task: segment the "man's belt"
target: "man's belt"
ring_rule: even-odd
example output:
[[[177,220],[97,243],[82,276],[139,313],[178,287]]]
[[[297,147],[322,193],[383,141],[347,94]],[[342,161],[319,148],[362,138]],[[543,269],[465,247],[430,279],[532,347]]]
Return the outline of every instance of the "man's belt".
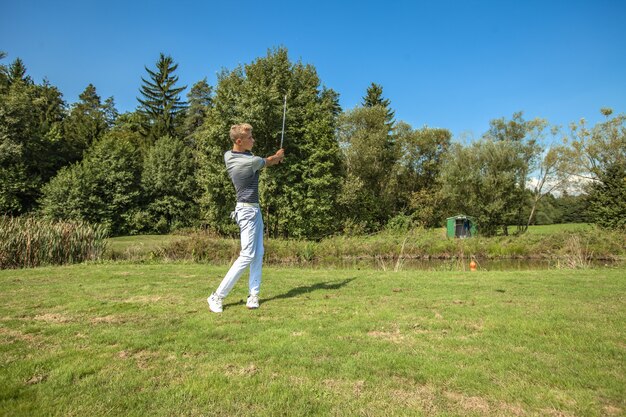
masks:
[[[249,207],[260,208],[260,207],[259,203],[253,203],[241,202],[237,202],[236,207]]]

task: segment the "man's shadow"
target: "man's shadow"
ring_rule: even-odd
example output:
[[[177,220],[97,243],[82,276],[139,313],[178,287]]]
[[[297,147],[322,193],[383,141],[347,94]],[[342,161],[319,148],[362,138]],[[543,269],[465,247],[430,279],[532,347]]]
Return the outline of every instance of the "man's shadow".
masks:
[[[356,279],[355,277],[339,281],[331,281],[313,284],[314,285],[296,287],[283,294],[277,295],[267,299],[260,299],[263,304],[274,300],[298,297],[298,296],[320,290],[337,290]],[[245,300],[240,300],[240,301],[224,305],[224,307],[245,304]]]

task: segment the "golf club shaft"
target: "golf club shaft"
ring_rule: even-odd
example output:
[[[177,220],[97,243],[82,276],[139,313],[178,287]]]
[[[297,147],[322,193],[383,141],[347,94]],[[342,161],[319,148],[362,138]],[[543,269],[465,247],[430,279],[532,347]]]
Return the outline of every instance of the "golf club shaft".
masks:
[[[285,95],[284,98],[284,103],[283,116],[282,127],[281,140],[280,147],[281,149],[283,148],[283,144],[285,125],[286,109],[286,105],[287,95]]]

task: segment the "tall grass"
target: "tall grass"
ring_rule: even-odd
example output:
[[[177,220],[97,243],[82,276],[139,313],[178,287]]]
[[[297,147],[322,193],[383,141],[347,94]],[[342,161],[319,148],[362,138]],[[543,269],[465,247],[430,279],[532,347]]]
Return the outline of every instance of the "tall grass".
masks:
[[[0,221],[0,269],[34,267],[45,265],[60,265],[100,259],[106,247],[107,232],[103,226],[90,224],[83,222],[60,222],[50,221],[29,217],[15,217],[1,216]]]
[[[402,270],[405,260],[460,260],[479,259],[528,259],[561,261],[559,266],[576,268],[588,266],[590,260],[620,260],[626,255],[625,234],[620,231],[610,231],[589,227],[572,230],[555,230],[550,234],[538,234],[528,233],[517,236],[475,237],[468,239],[457,239],[447,238],[443,229],[418,229],[407,232],[383,232],[375,235],[354,237],[336,236],[317,241],[270,239],[265,240],[265,260],[267,264],[287,266],[306,265],[331,265],[348,260],[372,260],[382,270]],[[174,242],[154,256],[170,260],[186,260],[215,263],[229,263],[237,257],[240,249],[238,239],[227,239],[199,234],[190,234],[187,239]]]

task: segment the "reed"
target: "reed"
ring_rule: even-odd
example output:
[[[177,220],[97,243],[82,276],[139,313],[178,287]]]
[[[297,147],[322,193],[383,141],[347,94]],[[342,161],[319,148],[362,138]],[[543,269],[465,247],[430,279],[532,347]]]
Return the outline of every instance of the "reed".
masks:
[[[106,247],[107,230],[101,225],[93,225],[79,221],[52,221],[40,219],[33,217],[17,217],[1,216],[0,221],[0,269],[37,267],[44,265],[57,265],[77,263],[89,260],[96,260],[100,259]]]

